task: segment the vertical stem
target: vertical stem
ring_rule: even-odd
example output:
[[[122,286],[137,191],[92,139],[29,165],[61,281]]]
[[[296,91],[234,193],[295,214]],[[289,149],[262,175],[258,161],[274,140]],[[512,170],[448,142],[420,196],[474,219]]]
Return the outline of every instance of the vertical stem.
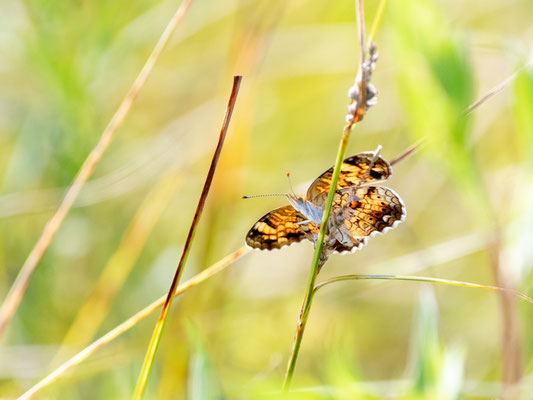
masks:
[[[356,0],[357,18],[359,29],[361,51],[360,62],[360,74],[358,106],[351,119],[345,123],[337,154],[336,162],[332,176],[332,180],[325,206],[311,266],[306,293],[303,302],[296,330],[293,346],[289,360],[282,389],[283,392],[288,392],[290,386],[309,313],[314,295],[313,289],[316,281],[317,275],[327,259],[323,253],[324,240],[338,180],[351,130],[356,123],[363,119],[366,111],[366,80],[364,74],[363,64],[365,56],[364,41],[364,22],[362,0]]]
[[[286,392],[289,390],[296,363],[304,332],[315,291],[313,290],[319,270],[325,262],[325,259],[317,264],[319,269],[314,274],[313,272],[309,275],[308,288],[311,287],[311,290],[306,291],[297,325],[295,336],[288,365],[286,372],[282,390]]]
[[[356,0],[356,17],[359,30],[360,52],[359,69],[360,73],[356,79],[356,83],[359,89],[358,93],[357,106],[355,111],[345,124],[339,146],[335,165],[331,180],[332,180],[327,199],[325,204],[319,233],[317,238],[306,291],[299,317],[294,340],[282,388],[283,392],[288,392],[289,390],[307,321],[314,296],[314,288],[317,276],[321,268],[327,260],[327,256],[323,252],[325,236],[335,192],[347,145],[353,126],[364,118],[366,111],[366,83],[369,77],[365,76],[368,72],[363,66],[365,59],[363,0]],[[380,7],[374,20],[371,39],[372,41],[380,22],[386,2],[386,0],[381,0]],[[408,153],[414,152],[414,149]]]
[[[335,166],[332,177],[332,182],[324,210],[322,222],[316,244],[308,280],[307,288],[300,314],[296,330],[293,346],[289,360],[283,385],[283,391],[286,392],[289,390],[303,335],[314,295],[313,290],[318,273],[326,260],[322,255],[326,228],[328,224],[331,208],[344,156],[352,126],[357,121],[361,119],[363,114],[356,112],[353,121],[346,124],[343,133],[339,147]]]

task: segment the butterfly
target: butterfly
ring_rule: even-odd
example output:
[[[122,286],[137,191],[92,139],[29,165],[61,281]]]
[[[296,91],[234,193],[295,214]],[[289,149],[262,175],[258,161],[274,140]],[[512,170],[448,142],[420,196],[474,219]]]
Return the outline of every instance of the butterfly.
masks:
[[[363,152],[345,159],[341,167],[324,243],[325,254],[354,252],[365,244],[368,238],[393,228],[405,219],[406,213],[405,206],[399,195],[388,187],[375,185],[388,179],[392,173],[391,165],[375,152]],[[325,204],[332,181],[333,166],[317,178],[309,187],[305,197],[287,195],[290,205],[278,208],[269,212],[257,221],[246,235],[246,244],[252,248],[262,250],[278,249],[305,240],[316,242]]]

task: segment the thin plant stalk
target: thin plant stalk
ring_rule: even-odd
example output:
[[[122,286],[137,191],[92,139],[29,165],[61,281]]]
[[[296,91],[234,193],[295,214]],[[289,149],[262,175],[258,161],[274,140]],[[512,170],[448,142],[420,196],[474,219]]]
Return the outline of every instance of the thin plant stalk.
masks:
[[[283,384],[282,391],[287,392],[289,390],[304,332],[308,318],[314,294],[314,287],[318,273],[326,260],[323,254],[323,250],[324,240],[332,205],[343,160],[347,145],[352,129],[355,124],[363,119],[366,112],[366,85],[365,72],[363,65],[365,58],[364,33],[364,20],[362,0],[356,0],[357,18],[361,50],[360,55],[360,79],[356,83],[359,87],[357,104],[357,108],[350,119],[345,124],[338,150],[330,188],[324,209],[320,228],[315,247],[306,291],[298,321],[294,340]]]
[[[381,22],[382,17],[384,12],[387,1],[388,0],[381,0],[377,10],[376,15],[372,24],[369,35],[369,40],[370,42],[374,42],[377,31]]]
[[[22,299],[32,274],[52,240],[67,214],[71,209],[83,186],[90,176],[114,137],[115,133],[122,124],[135,99],[151,72],[158,58],[177,26],[184,16],[193,0],[184,0],[164,30],[146,62],[117,110],[103,132],[98,142],[85,160],[65,194],[58,208],[46,224],[39,238],[29,254],[8,293],[0,309],[0,337],[2,336],[7,325],[16,311]]]
[[[512,83],[521,71],[527,68],[533,64],[533,61],[529,61],[524,65],[516,71],[501,82],[492,88],[483,96],[474,102],[469,106],[467,108],[463,113],[464,117],[473,111],[492,97],[500,92],[505,88],[511,83]]]
[[[198,222],[203,210],[205,203],[214,175],[222,149],[233,111],[242,79],[242,76],[235,76],[232,89],[218,141],[212,160],[189,231],[180,260],[156,325],[148,347],[134,393],[133,398],[137,400],[142,399],[157,350],[162,334],[169,310],[173,300],[175,291],[178,286],[187,259]]]
[[[422,141],[418,141],[409,147],[401,153],[389,161],[389,164],[392,166],[408,158],[409,158],[417,152],[418,152],[422,144]]]
[[[449,285],[465,287],[489,290],[504,292],[520,298],[533,304],[533,298],[530,297],[520,292],[510,289],[502,287],[479,284],[461,281],[419,276],[397,275],[356,274],[355,274],[351,275],[338,276],[316,284],[313,290],[316,292],[321,288],[330,284],[337,282],[353,280],[384,280],[407,281],[421,282],[445,284]]]
[[[165,295],[159,298],[95,341],[71,358],[62,364],[19,397],[18,400],[27,400],[55,381],[66,372],[79,364],[102,347],[115,339],[133,327],[156,310],[163,305],[167,297],[166,293]],[[176,296],[201,283],[229,266],[242,256],[248,253],[250,249],[244,246],[228,255],[213,265],[188,280],[177,288],[174,294]]]

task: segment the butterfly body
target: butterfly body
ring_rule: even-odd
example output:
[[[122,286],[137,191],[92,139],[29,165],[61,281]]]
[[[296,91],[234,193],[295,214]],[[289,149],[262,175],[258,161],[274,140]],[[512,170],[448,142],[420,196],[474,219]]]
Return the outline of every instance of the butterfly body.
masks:
[[[400,197],[390,188],[374,185],[389,178],[392,173],[390,164],[382,158],[377,156],[372,152],[364,152],[345,159],[341,167],[325,238],[325,250],[326,254],[352,252],[362,247],[368,238],[393,228],[405,219],[405,207]],[[269,212],[256,222],[246,236],[246,244],[250,247],[262,250],[278,249],[306,239],[316,243],[316,240],[333,174],[333,166],[319,176],[310,186],[305,197],[289,195],[288,199],[291,205],[285,206]]]
[[[321,223],[323,215],[323,207],[314,204],[307,200],[302,197],[298,196],[288,195],[288,199],[294,209],[300,212],[307,220],[300,222],[301,223],[313,222],[315,225],[319,225]]]

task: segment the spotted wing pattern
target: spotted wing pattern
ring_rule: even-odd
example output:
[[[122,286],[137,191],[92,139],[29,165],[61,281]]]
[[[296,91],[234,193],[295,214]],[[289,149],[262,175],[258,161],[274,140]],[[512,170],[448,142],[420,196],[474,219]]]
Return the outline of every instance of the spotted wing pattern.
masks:
[[[332,212],[328,225],[328,233],[325,239],[325,250],[326,254],[353,252],[366,244],[367,238],[379,233],[384,233],[405,219],[405,207],[401,199],[393,190],[383,186],[369,186],[387,179],[392,175],[391,165],[379,156],[372,165],[375,152],[366,152],[355,155],[344,160],[339,177],[336,194],[332,206]],[[246,244],[254,249],[267,250],[278,249],[306,239],[315,242],[318,232],[316,224],[308,221],[313,219],[304,215],[290,205],[269,212],[256,222],[246,236]],[[333,168],[329,168],[312,183],[307,192],[307,198],[304,202],[323,208],[330,188]],[[360,183],[364,176],[364,183]]]
[[[405,207],[401,199],[392,189],[382,186],[369,186],[356,189],[355,195],[347,193],[340,195],[341,208],[339,209],[342,214],[342,218],[339,218],[339,222],[356,238],[373,236],[378,233],[384,233],[404,220],[406,214]]]
[[[339,240],[329,241],[325,247],[325,250],[328,254],[337,253],[343,254],[352,253],[362,248],[366,244],[367,238],[352,238],[350,242],[340,242]]]
[[[289,205],[274,210],[266,214],[255,223],[246,236],[246,244],[253,248],[263,250],[269,250],[278,249],[306,239],[311,239],[316,231],[315,223],[300,223],[305,221],[305,217],[299,212]]]
[[[363,152],[345,159],[342,164],[337,185],[337,190],[360,184],[363,176],[367,173],[364,181],[374,183],[388,179],[392,173],[391,165],[380,156],[378,157],[369,171],[368,170],[374,156],[374,152]],[[332,167],[316,178],[307,191],[307,200],[317,205],[324,206],[331,185],[331,181],[334,167]]]

